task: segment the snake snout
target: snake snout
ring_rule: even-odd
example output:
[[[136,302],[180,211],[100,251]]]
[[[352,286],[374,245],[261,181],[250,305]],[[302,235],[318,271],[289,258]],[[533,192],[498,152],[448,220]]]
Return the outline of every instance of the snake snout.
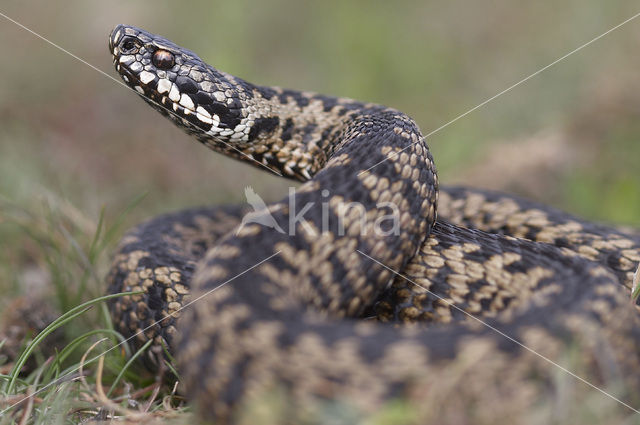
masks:
[[[114,48],[117,46],[120,40],[123,36],[125,33],[126,26],[122,24],[118,24],[111,32],[109,36],[109,49],[112,54],[115,54]]]

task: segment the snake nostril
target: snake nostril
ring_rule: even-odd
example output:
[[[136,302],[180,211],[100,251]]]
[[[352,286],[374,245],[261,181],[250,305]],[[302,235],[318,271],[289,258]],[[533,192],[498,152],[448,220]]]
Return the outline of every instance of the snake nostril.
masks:
[[[138,45],[133,38],[124,38],[120,44],[120,49],[122,53],[128,54],[132,53],[137,49]]]

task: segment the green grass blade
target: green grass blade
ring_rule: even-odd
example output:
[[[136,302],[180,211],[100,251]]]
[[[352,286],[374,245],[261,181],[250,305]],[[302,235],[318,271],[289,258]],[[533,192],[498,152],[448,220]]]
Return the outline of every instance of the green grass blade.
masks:
[[[96,226],[96,230],[88,251],[89,252],[88,256],[91,263],[94,264],[99,253],[99,250],[97,250],[97,246],[104,230],[105,206],[101,206],[100,212],[97,225]]]
[[[95,335],[105,334],[114,337],[114,340],[122,343],[126,341],[125,337],[119,333],[111,329],[97,329],[86,333],[77,337],[64,347],[55,357],[55,361],[45,377],[44,381],[50,381],[52,378],[52,374],[61,367],[64,362],[73,352],[73,351],[87,339]],[[129,347],[125,343],[124,347],[127,355],[130,355]]]
[[[124,366],[120,371],[116,377],[109,390],[107,393],[108,398],[115,389],[117,385],[124,375],[125,373],[133,363],[140,355],[144,353],[153,342],[154,341],[150,339],[139,349],[130,358]]]
[[[51,333],[65,324],[89,310],[93,305],[115,298],[123,296],[136,294],[136,292],[129,292],[127,293],[122,293],[107,295],[88,301],[68,311],[48,325],[44,330],[39,333],[29,345],[21,354],[13,368],[10,375],[11,379],[3,392],[10,394],[14,389],[15,383],[22,368],[31,354],[42,340]]]

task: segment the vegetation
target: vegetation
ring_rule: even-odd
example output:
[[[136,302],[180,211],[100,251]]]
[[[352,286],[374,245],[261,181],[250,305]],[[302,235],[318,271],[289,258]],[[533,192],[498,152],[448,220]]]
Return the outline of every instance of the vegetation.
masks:
[[[301,2],[294,0],[214,2],[198,0],[186,4],[166,1],[66,2],[58,17],[44,13],[49,3],[39,0],[32,2],[6,2],[1,11],[115,77],[106,47],[109,30],[117,23],[131,23],[166,36],[191,49],[213,65],[257,83],[300,88],[387,104],[414,116],[429,139],[443,183],[462,183],[504,190],[537,199],[591,219],[640,226],[640,120],[640,84],[637,77],[640,21],[630,23],[452,124],[433,132],[463,113],[638,12],[636,2],[584,0],[521,2],[502,0],[492,2],[356,1]],[[0,88],[0,311],[0,330],[17,338],[0,339],[1,352],[13,352],[16,356],[0,358],[0,410],[20,402],[8,415],[0,416],[0,425],[18,423],[68,423],[113,415],[133,421],[168,420],[190,422],[178,390],[131,361],[135,355],[111,325],[104,303],[104,277],[115,245],[125,229],[153,214],[195,205],[242,202],[243,187],[250,185],[265,199],[279,199],[290,183],[209,152],[176,129],[120,85],[0,17],[0,45],[5,53]],[[590,393],[579,399],[592,415],[581,414],[572,420],[622,422],[628,415],[620,411],[605,417],[601,399]],[[575,410],[561,410],[550,401],[521,422],[569,422]],[[388,406],[377,423],[414,423],[418,415],[400,402]],[[20,314],[35,309],[49,326],[45,340],[37,340]],[[339,409],[330,414],[335,423],[353,422],[353,418]],[[30,372],[17,374],[23,361]],[[278,399],[266,403],[277,411]],[[267,414],[263,423],[277,420]]]

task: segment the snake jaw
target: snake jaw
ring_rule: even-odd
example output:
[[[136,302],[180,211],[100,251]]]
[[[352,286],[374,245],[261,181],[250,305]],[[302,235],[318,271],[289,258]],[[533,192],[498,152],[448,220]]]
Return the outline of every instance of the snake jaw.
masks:
[[[161,113],[174,121],[189,134],[206,133],[218,142],[227,143],[239,143],[249,141],[248,125],[242,123],[242,112],[237,100],[240,96],[236,90],[232,90],[226,76],[205,63],[195,54],[174,44],[168,40],[131,26],[117,25],[109,36],[109,47],[116,70],[127,85],[136,91],[144,100]]]

